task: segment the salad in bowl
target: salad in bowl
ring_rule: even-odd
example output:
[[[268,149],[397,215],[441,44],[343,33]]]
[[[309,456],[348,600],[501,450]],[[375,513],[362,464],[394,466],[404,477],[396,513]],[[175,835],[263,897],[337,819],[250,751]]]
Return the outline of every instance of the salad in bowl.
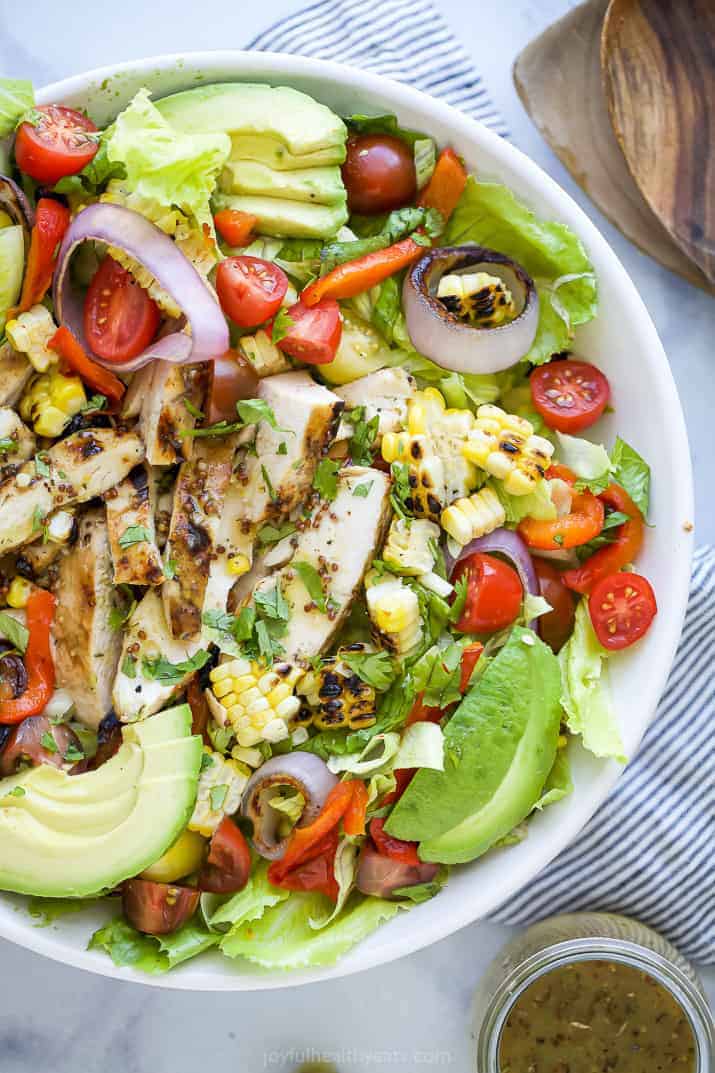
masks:
[[[4,138],[0,208],[0,890],[73,907],[105,900],[114,915],[87,940],[119,964],[158,974],[209,950],[272,970],[331,964],[383,922],[439,895],[453,869],[529,837],[530,817],[567,797],[572,789],[567,746],[573,735],[597,758],[625,758],[606,680],[607,661],[646,635],[657,611],[655,593],[638,565],[648,514],[650,466],[628,442],[628,421],[609,451],[589,430],[611,406],[609,377],[578,353],[576,329],[597,316],[598,285],[588,252],[567,225],[539,218],[509,188],[468,172],[457,144],[438,144],[428,130],[406,129],[393,113],[341,115],[308,94],[285,85],[221,80],[156,98],[144,87],[103,127],[61,100],[38,106],[28,83],[0,81],[0,136]]]

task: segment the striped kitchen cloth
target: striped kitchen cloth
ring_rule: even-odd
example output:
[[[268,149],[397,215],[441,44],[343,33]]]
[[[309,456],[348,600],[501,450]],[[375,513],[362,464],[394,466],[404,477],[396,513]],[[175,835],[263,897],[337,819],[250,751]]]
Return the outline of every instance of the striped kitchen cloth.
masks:
[[[671,676],[655,719],[621,781],[578,838],[526,888],[503,906],[493,918],[503,923],[524,924],[560,911],[609,910],[635,916],[668,936],[688,957],[703,962],[715,962],[715,548],[696,552],[685,627]],[[397,79],[443,99],[504,136],[508,132],[470,58],[429,0],[320,0],[273,24],[247,47],[339,61]]]

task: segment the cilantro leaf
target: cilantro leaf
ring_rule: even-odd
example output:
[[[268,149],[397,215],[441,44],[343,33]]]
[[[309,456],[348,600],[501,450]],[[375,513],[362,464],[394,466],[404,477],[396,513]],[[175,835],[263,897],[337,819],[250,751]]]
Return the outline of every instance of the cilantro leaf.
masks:
[[[264,546],[274,544],[296,532],[296,525],[292,522],[288,521],[284,523],[276,525],[269,523],[263,526],[258,530],[257,537],[258,543]]]
[[[51,753],[58,753],[58,746],[52,733],[46,730],[41,737],[41,744],[45,750]]]
[[[373,486],[374,482],[372,480],[353,487],[352,494],[354,497],[367,498]]]
[[[337,493],[338,473],[341,467],[341,462],[328,458],[324,458],[319,463],[317,467],[313,482],[313,487],[318,493],[322,499],[328,502],[332,502],[336,497]]]
[[[107,398],[102,394],[93,394],[80,409],[80,413],[84,414],[104,410],[107,405]]]
[[[188,659],[174,665],[162,656],[151,658],[143,657],[142,662],[142,673],[145,678],[158,681],[164,684],[175,684],[179,682],[187,675],[202,668],[210,658],[210,653],[206,650],[201,649]]]
[[[239,400],[236,405],[237,412],[242,422],[246,425],[255,424],[261,421],[265,421],[274,429],[278,428],[277,422],[272,408],[262,399],[250,399],[246,400]]]
[[[0,613],[0,634],[6,638],[20,654],[24,654],[26,650],[29,637],[29,631],[25,626],[9,614],[4,611]]]
[[[131,525],[126,528],[120,536],[118,542],[120,548],[126,549],[136,544],[149,541],[152,537],[149,531],[145,526],[139,525]]]
[[[444,708],[461,699],[460,683],[461,673],[462,644],[455,642],[443,648],[434,645],[411,667],[416,690],[423,693],[423,704],[432,707]]]
[[[369,466],[372,462],[372,451],[379,428],[379,414],[375,414],[369,421],[365,421],[365,407],[358,407],[350,412],[349,419],[353,432],[349,441],[348,452],[352,460],[353,465],[362,466]]]
[[[136,678],[136,658],[129,653],[122,662],[121,667],[121,672],[127,677],[132,680]]]
[[[357,676],[377,691],[384,692],[389,688],[395,677],[395,668],[392,660],[387,652],[375,652],[353,651],[343,649],[340,653],[340,658]]]
[[[85,759],[85,753],[81,747],[79,747],[72,742],[70,742],[64,755],[64,761],[72,763]]]
[[[289,617],[289,606],[278,583],[270,590],[256,590],[253,597],[255,606],[264,617],[283,622],[287,622]]]
[[[46,452],[38,452],[35,457],[35,468],[38,476],[45,477],[51,477],[51,471],[49,461],[49,457]]]
[[[310,563],[303,561],[299,561],[290,563],[290,568],[296,571],[308,593],[311,599],[322,613],[327,611],[325,594],[323,588],[322,580],[316,568]]]

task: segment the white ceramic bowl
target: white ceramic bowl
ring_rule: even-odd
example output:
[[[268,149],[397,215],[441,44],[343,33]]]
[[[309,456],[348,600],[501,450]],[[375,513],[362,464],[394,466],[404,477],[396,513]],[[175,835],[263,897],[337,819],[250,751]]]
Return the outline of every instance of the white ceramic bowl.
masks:
[[[595,431],[610,444],[618,431],[648,459],[653,469],[652,522],[638,567],[653,581],[660,612],[644,642],[612,661],[612,687],[627,754],[632,757],[655,709],[677,647],[687,598],[692,539],[683,527],[693,516],[692,481],[684,419],[666,357],[648,313],[621,263],[586,215],[557,184],[512,145],[445,104],[398,83],[337,64],[277,54],[219,51],[154,58],[100,69],[45,87],[37,99],[86,108],[100,124],[112,118],[144,84],[158,97],[205,82],[249,80],[291,85],[311,94],[341,114],[395,112],[405,126],[429,132],[441,144],[453,144],[475,173],[506,183],[541,216],[564,221],[581,237],[595,266],[601,291],[598,318],[577,332],[575,348],[603,368],[612,384],[615,410]],[[486,915],[535,876],[559,851],[572,842],[622,772],[618,763],[598,761],[576,746],[570,747],[575,788],[571,797],[533,818],[526,841],[454,870],[449,883],[438,897],[392,919],[330,969],[280,974],[259,971],[214,954],[203,956],[162,977],[149,977],[128,969],[116,969],[106,955],[85,950],[91,933],[105,918],[102,911],[66,916],[49,928],[35,928],[21,898],[0,894],[0,936],[55,959],[109,976],[180,989],[246,990],[283,987],[357,972],[413,952]]]

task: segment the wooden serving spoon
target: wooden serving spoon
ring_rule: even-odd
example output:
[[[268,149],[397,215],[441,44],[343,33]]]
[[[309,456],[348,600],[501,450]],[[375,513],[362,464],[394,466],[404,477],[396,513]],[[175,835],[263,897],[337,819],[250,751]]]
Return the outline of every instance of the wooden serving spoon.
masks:
[[[610,0],[601,35],[601,61],[606,99],[614,130],[629,169],[644,198],[683,251],[715,282],[715,2],[711,0]]]

